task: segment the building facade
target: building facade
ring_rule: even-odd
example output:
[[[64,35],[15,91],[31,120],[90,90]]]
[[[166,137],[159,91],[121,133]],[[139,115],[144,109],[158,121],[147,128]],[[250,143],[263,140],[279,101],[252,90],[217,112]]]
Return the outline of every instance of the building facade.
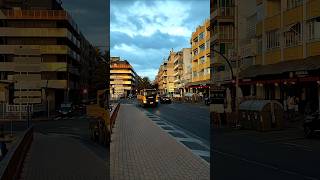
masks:
[[[59,106],[63,101],[74,101],[79,97],[80,89],[80,70],[82,62],[94,59],[94,56],[91,57],[87,56],[85,60],[81,61],[82,52],[88,49],[81,49],[81,39],[84,38],[81,34],[78,27],[68,13],[61,7],[61,3],[53,0],[45,0],[39,1],[35,0],[23,1],[1,1],[1,5],[0,18],[1,22],[0,27],[0,58],[0,79],[14,81],[14,98],[13,102],[16,104],[43,104],[48,102],[50,108],[53,109]]]
[[[211,30],[210,20],[206,20],[201,26],[197,27],[196,31],[192,33],[191,39],[190,40],[192,52],[192,74],[191,83],[188,85],[194,93],[199,92],[203,92],[208,93],[209,89],[210,79],[210,28]]]
[[[222,2],[217,0],[211,0],[211,22],[213,25],[211,42],[212,50],[220,51],[230,62],[232,67],[231,69],[221,55],[212,51],[214,55],[211,60],[213,75],[213,84],[226,86],[235,89],[237,78],[241,93],[245,98],[270,99],[277,100],[286,106],[286,100],[289,96],[299,98],[299,111],[303,111],[309,106],[319,109],[320,99],[320,91],[319,87],[320,83],[319,75],[320,61],[319,55],[320,43],[320,13],[319,9],[320,5],[320,0],[271,0],[243,1],[223,0]],[[234,77],[230,74],[232,69]]]
[[[242,89],[246,90],[245,95],[252,96],[263,99],[275,99],[286,105],[285,101],[289,96],[298,98],[301,112],[312,106],[312,111],[319,109],[320,99],[320,50],[320,13],[319,9],[320,5],[320,0],[286,0],[268,1],[257,1],[256,6],[257,19],[256,28],[257,52],[255,60],[255,66],[249,67],[242,71],[242,79],[246,79],[246,83],[242,81]],[[254,69],[260,73],[253,73],[253,67]]]
[[[136,88],[136,80],[138,77],[136,73],[133,68],[128,61],[124,60],[121,60],[120,57],[111,57],[110,72],[110,89],[111,99],[117,99],[122,97],[126,97],[130,94],[135,94]]]

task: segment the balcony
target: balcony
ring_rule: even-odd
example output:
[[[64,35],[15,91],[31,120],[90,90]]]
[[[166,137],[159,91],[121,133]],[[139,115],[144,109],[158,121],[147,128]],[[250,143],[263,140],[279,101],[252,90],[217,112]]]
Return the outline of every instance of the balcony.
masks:
[[[287,26],[294,23],[301,22],[303,19],[303,6],[298,6],[292,9],[290,9],[284,12],[283,17],[284,26]]]
[[[234,19],[235,10],[234,7],[222,7],[215,9],[211,17],[211,19],[216,19],[228,21],[233,21]]]
[[[79,30],[77,25],[72,18],[66,11],[62,10],[15,10],[9,9],[11,10],[2,10],[3,14],[5,15],[7,19],[11,19],[28,20],[32,19],[41,20],[67,20],[78,34],[79,34]]]
[[[319,17],[320,15],[320,8],[319,10],[320,4],[320,0],[310,0],[308,1],[307,2],[307,19],[309,19],[315,17]]]
[[[0,45],[0,54],[6,54],[25,55],[32,55],[51,54],[72,54],[73,51],[67,46],[65,45]]]
[[[1,27],[0,30],[0,36],[7,37],[68,37],[68,30],[65,28],[17,28],[5,27]]]
[[[174,66],[173,70],[182,69],[182,64],[178,64]]]
[[[264,22],[264,29],[265,31],[269,31],[277,29],[279,29],[281,24],[281,16],[282,15],[278,14],[276,15],[275,15],[271,17],[266,18]]]
[[[308,58],[310,56],[319,56],[320,54],[320,40],[316,41],[312,41],[314,42],[307,43],[307,54]]]
[[[283,53],[284,57],[284,60],[289,60],[302,59],[303,57],[303,50],[302,46],[294,46],[290,47],[284,48],[284,53],[283,51],[284,55]]]

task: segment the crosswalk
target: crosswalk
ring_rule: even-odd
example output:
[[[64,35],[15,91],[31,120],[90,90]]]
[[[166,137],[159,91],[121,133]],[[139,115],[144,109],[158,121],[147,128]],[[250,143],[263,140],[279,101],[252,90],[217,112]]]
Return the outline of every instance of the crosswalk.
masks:
[[[200,157],[208,163],[210,163],[210,148],[197,137],[194,135],[189,135],[191,134],[185,132],[184,130],[177,127],[173,124],[152,113],[151,113],[146,110],[142,108],[140,108],[145,115],[149,118],[158,126],[163,130],[166,132],[184,146],[188,149],[194,154]]]

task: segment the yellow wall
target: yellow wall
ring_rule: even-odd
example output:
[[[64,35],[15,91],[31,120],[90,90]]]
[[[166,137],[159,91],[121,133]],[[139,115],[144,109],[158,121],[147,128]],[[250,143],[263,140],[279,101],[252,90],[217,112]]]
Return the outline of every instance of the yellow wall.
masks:
[[[265,64],[271,64],[280,62],[281,56],[280,48],[279,48],[266,52],[265,57]]]
[[[302,59],[303,57],[303,50],[302,46],[296,46],[292,47],[284,48],[284,60],[289,60]]]
[[[280,14],[269,18],[268,18],[264,21],[264,25],[265,31],[269,31],[274,30],[280,28],[281,24],[281,18]]]
[[[300,6],[295,8],[285,11],[284,13],[283,20],[285,26],[298,22],[302,21],[303,19],[303,6]]]
[[[320,41],[316,42],[308,43],[307,46],[307,55],[309,56],[313,56],[320,55]]]
[[[309,0],[309,2],[307,4],[307,17],[309,18],[316,17],[320,16],[320,0]]]

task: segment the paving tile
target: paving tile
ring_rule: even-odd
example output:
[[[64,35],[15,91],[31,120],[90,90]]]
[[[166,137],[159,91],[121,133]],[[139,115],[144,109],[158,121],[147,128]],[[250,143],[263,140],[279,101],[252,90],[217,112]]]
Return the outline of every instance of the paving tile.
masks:
[[[112,180],[117,180],[122,179],[126,176],[131,179],[146,180],[182,180],[186,179],[195,180],[199,179],[208,180],[210,175],[209,164],[199,157],[194,154],[188,149],[177,141],[158,126],[134,105],[122,104],[117,118],[110,148],[110,171]]]

